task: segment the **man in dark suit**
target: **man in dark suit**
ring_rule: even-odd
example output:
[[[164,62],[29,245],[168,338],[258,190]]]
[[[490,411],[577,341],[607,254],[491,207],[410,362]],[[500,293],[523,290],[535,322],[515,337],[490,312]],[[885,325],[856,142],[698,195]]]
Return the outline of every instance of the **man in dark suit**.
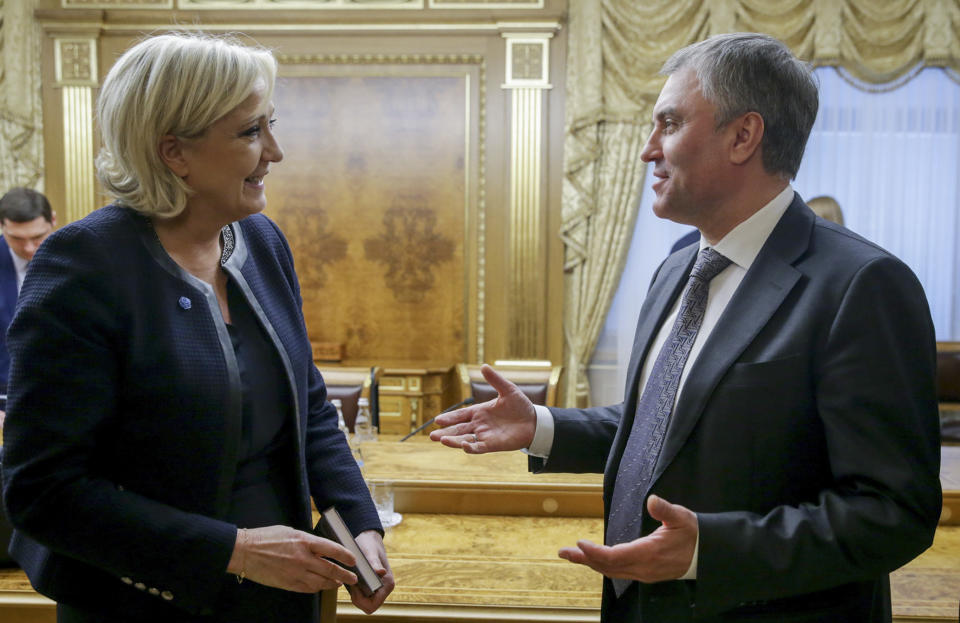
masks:
[[[6,345],[6,333],[13,316],[18,295],[28,263],[39,246],[54,229],[55,217],[45,196],[31,189],[18,187],[10,190],[0,200],[0,225],[2,232],[0,239],[0,396],[0,431],[5,417],[6,388],[9,374],[10,360]],[[7,552],[7,545],[11,536],[11,528],[0,504],[0,566],[13,563]]]
[[[641,158],[655,167],[656,215],[697,227],[702,241],[669,256],[656,273],[640,312],[623,404],[587,409],[535,408],[509,383],[487,366],[484,374],[501,395],[495,400],[441,416],[431,438],[472,453],[527,448],[535,471],[604,472],[605,546],[585,541],[560,551],[560,556],[604,574],[602,620],[675,623],[685,621],[872,622],[891,621],[888,574],[930,546],[941,509],[934,333],[923,290],[909,268],[878,246],[814,215],[788,184],[797,172],[817,108],[817,89],[809,70],[781,42],[759,34],[719,35],[677,52],[662,69],[669,77],[654,108],[654,126]]]
[[[55,228],[55,216],[45,195],[31,189],[18,187],[10,190],[0,200],[0,224],[3,236],[0,240],[0,394],[6,393],[10,362],[6,346],[6,331],[12,319],[20,287],[28,264],[39,246]]]

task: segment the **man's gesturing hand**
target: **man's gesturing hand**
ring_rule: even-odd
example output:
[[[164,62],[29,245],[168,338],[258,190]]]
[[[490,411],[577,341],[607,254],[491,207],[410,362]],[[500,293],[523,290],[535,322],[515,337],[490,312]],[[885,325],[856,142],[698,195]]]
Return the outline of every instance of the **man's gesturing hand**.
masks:
[[[517,450],[529,447],[536,429],[536,413],[532,402],[512,383],[500,375],[488,365],[483,365],[481,372],[487,381],[498,393],[498,397],[483,403],[466,407],[438,416],[435,423],[443,428],[430,432],[430,439],[451,447],[463,449],[466,453],[479,454],[497,451]]]
[[[560,557],[575,563],[583,564],[610,578],[627,578],[647,583],[678,579],[686,573],[692,561],[698,536],[698,526],[696,514],[681,505],[672,504],[652,494],[648,499],[647,506],[651,516],[663,524],[646,537],[613,546],[598,545],[586,540],[579,541],[576,547],[563,548],[559,552]]]

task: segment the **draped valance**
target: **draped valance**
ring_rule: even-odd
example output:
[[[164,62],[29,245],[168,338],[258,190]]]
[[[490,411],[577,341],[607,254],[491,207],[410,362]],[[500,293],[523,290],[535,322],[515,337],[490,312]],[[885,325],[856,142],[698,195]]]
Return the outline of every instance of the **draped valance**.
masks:
[[[584,404],[588,391],[586,369],[618,285],[634,225],[644,169],[638,158],[664,77],[657,74],[662,63],[677,49],[718,33],[740,31],[764,32],[783,40],[800,57],[816,65],[837,66],[853,82],[862,86],[906,79],[921,67],[942,66],[956,79],[960,70],[960,0],[570,0],[564,181],[561,236],[565,242],[567,370],[566,404]],[[625,166],[638,169],[627,174]]]

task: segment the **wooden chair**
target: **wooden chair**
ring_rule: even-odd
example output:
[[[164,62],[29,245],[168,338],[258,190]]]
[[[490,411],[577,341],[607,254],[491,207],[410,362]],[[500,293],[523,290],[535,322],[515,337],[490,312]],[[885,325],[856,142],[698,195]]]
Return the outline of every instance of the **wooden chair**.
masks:
[[[492,367],[499,373],[512,382],[535,404],[547,406],[556,406],[557,388],[562,368],[546,361],[509,360],[507,361],[497,361]],[[497,393],[485,380],[480,371],[481,365],[460,363],[457,367],[462,400],[472,396],[479,403],[496,397]]]
[[[375,390],[380,378],[381,370],[380,366],[368,367],[360,367],[318,366],[326,384],[328,400],[339,399],[342,404],[344,419],[351,433],[353,432],[358,408],[358,400],[362,397],[367,399],[371,409],[371,416],[373,423],[377,421]]]
[[[937,391],[940,408],[942,431],[942,440],[946,442],[960,442],[960,342],[937,342]]]

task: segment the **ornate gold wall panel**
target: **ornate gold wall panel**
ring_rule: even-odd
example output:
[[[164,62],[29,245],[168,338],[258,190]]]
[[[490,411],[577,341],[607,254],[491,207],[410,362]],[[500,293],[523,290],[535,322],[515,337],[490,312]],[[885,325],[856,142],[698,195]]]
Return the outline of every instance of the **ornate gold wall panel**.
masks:
[[[279,223],[290,241],[301,281],[306,321],[313,341],[345,344],[345,362],[375,362],[381,365],[441,366],[506,358],[521,351],[536,359],[561,360],[561,245],[548,232],[559,226],[559,201],[561,114],[550,115],[545,105],[553,95],[518,95],[514,109],[514,90],[535,88],[518,82],[505,89],[489,89],[486,84],[505,85],[509,73],[519,81],[547,69],[542,39],[518,48],[512,71],[506,68],[504,34],[559,31],[565,0],[474,2],[415,0],[423,9],[409,12],[402,2],[373,11],[374,2],[186,0],[39,0],[36,16],[45,30],[43,103],[49,131],[45,141],[51,196],[68,223],[104,202],[95,180],[96,127],[91,122],[98,81],[115,59],[143,34],[167,29],[242,33],[273,50],[281,64],[276,96],[279,137],[287,158],[273,167],[267,181],[268,214]],[[549,175],[542,152],[554,149]],[[68,82],[81,78],[89,69],[93,74],[87,83]],[[562,67],[562,46],[551,62]],[[536,287],[535,297],[523,291],[523,283]],[[522,146],[525,136],[541,142]],[[520,175],[512,175],[515,157]]]
[[[475,234],[484,206],[475,200],[478,181],[473,163],[482,132],[477,108],[484,75],[483,58],[466,56],[281,56],[282,69],[275,96],[278,118],[277,134],[293,166],[275,165],[268,180],[269,212],[284,229],[296,259],[303,293],[306,319],[312,340],[346,342],[346,360],[399,360],[454,361],[468,359],[470,338],[482,352],[482,337],[472,327],[482,326],[482,307],[469,305],[483,285],[471,267],[482,265],[482,253]]]

